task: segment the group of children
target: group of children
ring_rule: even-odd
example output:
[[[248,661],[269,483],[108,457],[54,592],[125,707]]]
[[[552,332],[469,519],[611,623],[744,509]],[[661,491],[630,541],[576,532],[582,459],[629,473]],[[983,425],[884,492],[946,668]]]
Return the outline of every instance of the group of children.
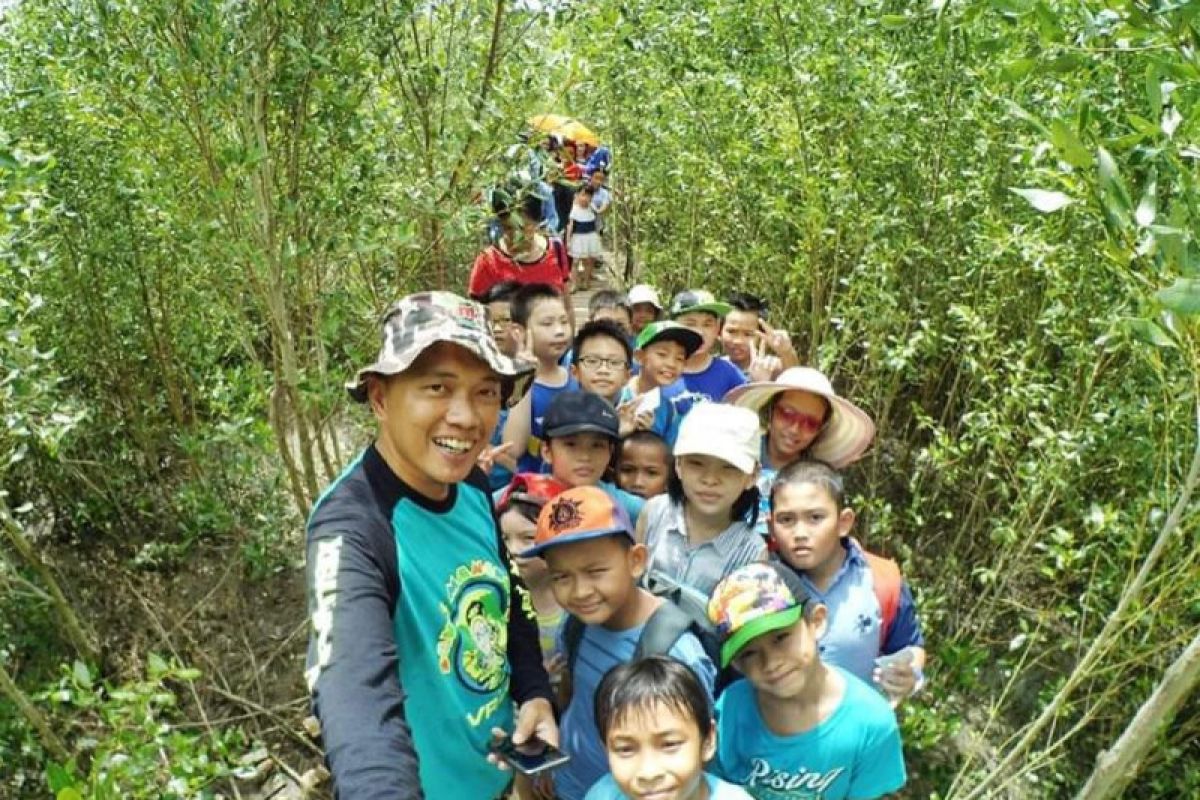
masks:
[[[725,317],[736,309],[701,290],[681,291],[666,310],[648,285],[593,296],[588,322],[573,334],[569,300],[551,286],[498,284],[486,296],[497,344],[506,354],[535,360],[534,387],[499,425],[487,456],[502,534],[529,592],[547,667],[560,695],[562,748],[572,759],[527,789],[535,796],[573,800],[619,798],[870,798],[896,791],[906,778],[894,707],[923,684],[924,644],[911,594],[894,563],[865,551],[850,535],[855,521],[837,468],[810,457],[823,436],[850,436],[861,411],[831,393],[817,394],[813,414],[761,400],[775,373],[753,383],[731,358],[715,356]],[[738,328],[757,356],[770,348],[780,370],[795,356],[784,333],[747,323]],[[768,462],[787,439],[768,440],[774,414],[805,443],[791,463]],[[870,444],[859,435],[856,452],[833,459],[840,467]],[[787,365],[807,379],[829,382],[818,371]]]

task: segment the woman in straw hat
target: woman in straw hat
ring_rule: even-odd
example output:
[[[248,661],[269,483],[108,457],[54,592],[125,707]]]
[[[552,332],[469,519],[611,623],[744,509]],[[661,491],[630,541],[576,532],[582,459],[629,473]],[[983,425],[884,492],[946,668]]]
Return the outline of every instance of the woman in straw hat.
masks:
[[[769,513],[770,486],[778,470],[802,458],[820,459],[839,469],[859,459],[869,447],[875,435],[875,425],[866,413],[848,400],[836,394],[829,379],[818,370],[808,367],[792,367],[782,372],[774,381],[747,383],[728,392],[722,401],[750,409],[758,413],[763,427],[760,474],[758,484],[761,494],[758,530],[766,536],[766,520]]]

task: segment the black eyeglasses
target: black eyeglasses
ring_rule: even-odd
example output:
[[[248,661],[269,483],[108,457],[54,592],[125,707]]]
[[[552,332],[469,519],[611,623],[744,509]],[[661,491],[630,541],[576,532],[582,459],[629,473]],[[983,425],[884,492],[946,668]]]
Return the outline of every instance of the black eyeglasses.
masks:
[[[626,360],[617,358],[605,358],[597,356],[583,356],[578,359],[578,363],[589,369],[596,369],[603,366],[611,370],[623,369],[628,367],[628,363]]]

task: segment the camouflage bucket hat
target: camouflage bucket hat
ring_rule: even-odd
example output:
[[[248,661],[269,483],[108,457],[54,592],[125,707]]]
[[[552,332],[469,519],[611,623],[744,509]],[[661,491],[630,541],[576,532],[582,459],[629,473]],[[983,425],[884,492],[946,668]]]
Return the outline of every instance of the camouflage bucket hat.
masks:
[[[439,342],[448,342],[461,346],[484,361],[503,381],[505,403],[513,402],[523,396],[533,377],[535,364],[506,357],[497,347],[491,333],[489,313],[484,306],[449,292],[433,291],[409,295],[393,304],[384,316],[382,324],[382,344],[376,362],[360,370],[346,388],[351,398],[358,402],[367,402],[367,375],[395,375],[409,368],[425,349]]]

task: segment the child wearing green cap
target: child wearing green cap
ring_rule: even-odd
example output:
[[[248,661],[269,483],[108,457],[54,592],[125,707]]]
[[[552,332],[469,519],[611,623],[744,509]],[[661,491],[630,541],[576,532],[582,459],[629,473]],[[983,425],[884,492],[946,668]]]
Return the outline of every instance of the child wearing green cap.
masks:
[[[680,401],[688,394],[681,378],[683,366],[689,356],[701,346],[702,341],[700,335],[672,321],[656,321],[646,325],[636,339],[634,357],[640,368],[620,396],[620,405],[634,404],[636,420],[650,419],[649,427],[638,428],[653,431],[673,448],[680,421],[690,406],[681,406]]]
[[[817,646],[826,626],[827,608],[812,599],[796,576],[783,565],[758,563],[740,567],[715,587],[708,610],[721,642],[721,666],[734,665],[748,680],[732,683],[717,701],[719,775],[744,787],[753,798],[818,797],[828,800],[877,798],[901,789],[906,779],[900,736],[893,710],[885,698],[850,673],[821,662]]]
[[[702,344],[689,357],[683,371],[683,380],[689,392],[697,398],[721,402],[726,393],[747,382],[746,375],[730,361],[715,358],[711,352],[721,333],[723,319],[733,307],[729,304],[717,301],[709,290],[691,289],[678,293],[672,301],[670,316],[675,321],[697,332],[702,338]]]

